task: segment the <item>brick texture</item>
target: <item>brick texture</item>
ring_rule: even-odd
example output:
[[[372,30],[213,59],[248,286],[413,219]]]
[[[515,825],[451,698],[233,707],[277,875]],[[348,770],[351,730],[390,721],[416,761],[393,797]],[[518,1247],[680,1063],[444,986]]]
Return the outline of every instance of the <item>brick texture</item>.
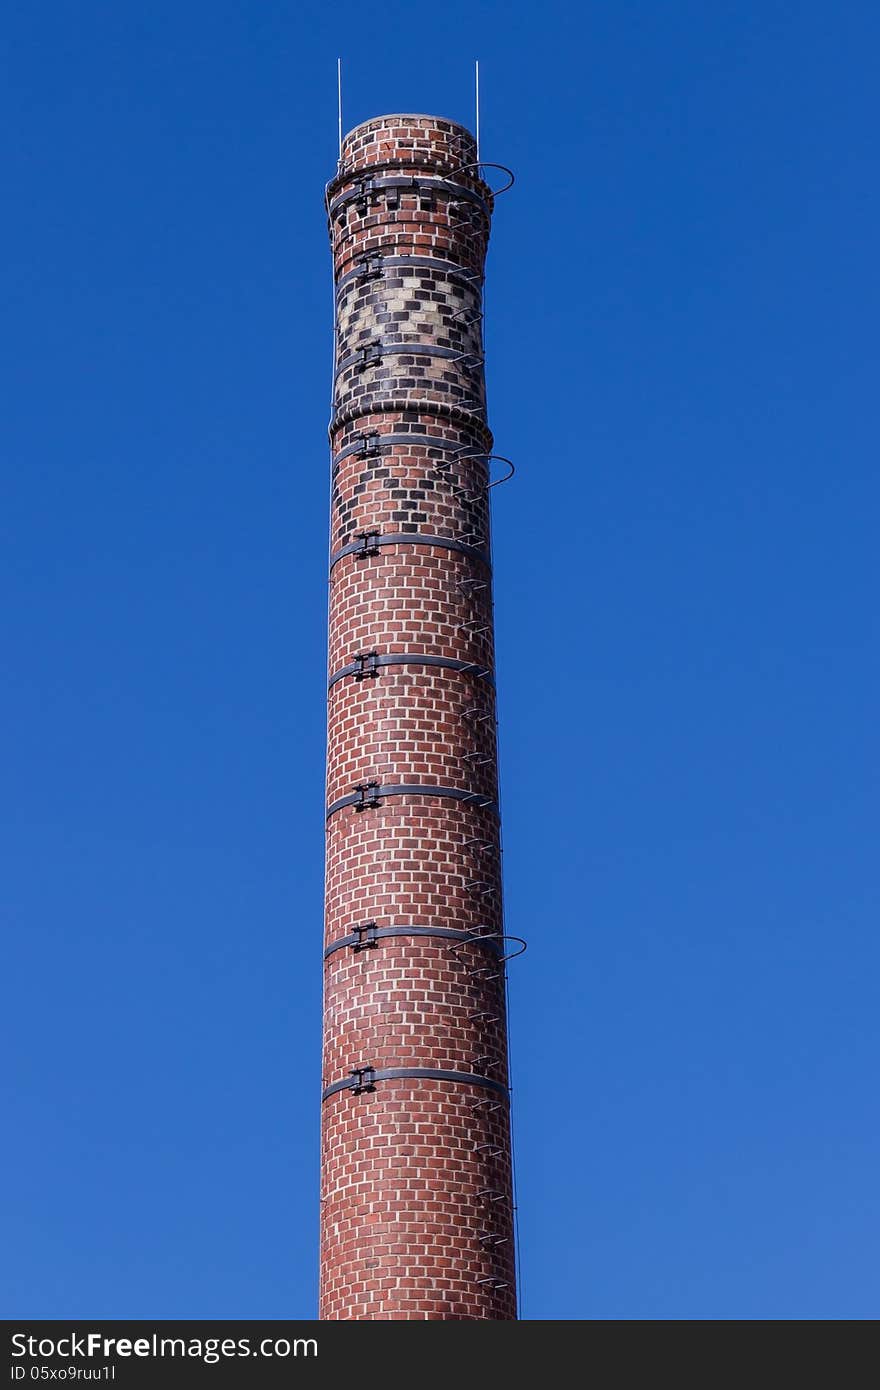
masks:
[[[494,476],[483,372],[482,279],[494,197],[480,176],[473,136],[454,123],[423,116],[388,116],[366,122],[348,135],[326,198],[336,286],[331,508],[321,1231],[321,1318],[513,1320],[516,1310],[504,956],[497,774],[489,485]],[[464,1077],[375,1077],[362,1069],[451,1071]]]

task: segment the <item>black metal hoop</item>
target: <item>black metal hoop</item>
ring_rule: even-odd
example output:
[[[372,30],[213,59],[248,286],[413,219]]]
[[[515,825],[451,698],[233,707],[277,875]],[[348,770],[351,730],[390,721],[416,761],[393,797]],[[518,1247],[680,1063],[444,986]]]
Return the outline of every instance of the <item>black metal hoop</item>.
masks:
[[[330,555],[330,571],[344,557],[350,555],[368,556],[377,553],[379,548],[394,545],[411,545],[450,550],[482,563],[485,567],[491,567],[491,560],[486,550],[455,539],[424,533],[361,533],[358,540],[347,544]]]
[[[403,937],[412,938],[434,938],[450,940],[461,945],[474,943],[474,934],[463,929],[434,927],[404,926],[382,927],[369,923],[366,930],[351,933],[330,943],[324,950],[324,960],[340,950],[346,948],[356,951],[378,946],[380,940]],[[500,963],[499,953],[503,948],[497,943],[504,940],[500,934],[475,938],[477,942],[482,942]]]
[[[376,654],[366,674],[378,674],[378,668],[399,665],[411,665],[444,668],[487,681],[490,685],[494,685],[494,676],[490,668],[478,663],[426,654],[402,652],[403,653]],[[337,670],[329,679],[328,686],[332,688],[336,683],[348,676],[358,676],[363,670],[362,662],[356,661]]]
[[[485,943],[494,939],[498,944],[497,962],[502,964],[523,954],[527,948],[527,943],[523,938],[500,932],[492,932],[481,935],[474,933],[470,933],[461,940],[450,945],[447,949],[451,955],[458,956],[464,946]],[[518,942],[518,949],[505,953],[503,943],[507,941]]]
[[[453,800],[485,810],[497,818],[499,814],[497,803],[490,797],[480,793],[442,785],[415,783],[385,784],[372,782],[359,784],[355,791],[335,800],[326,809],[326,820],[344,807],[353,806],[357,810],[374,809],[388,797],[422,796]]]
[[[375,1082],[388,1080],[431,1079],[475,1086],[492,1091],[506,1099],[509,1093],[508,1087],[502,1083],[481,1075],[455,1070],[428,1068],[382,1068],[364,1067],[354,1069],[346,1079],[338,1081],[325,1088],[322,1093],[322,1101],[341,1091],[349,1091],[355,1094],[375,1089]],[[484,1189],[476,1195],[480,1196],[493,1189]],[[502,1194],[503,1199],[507,1201],[506,1194]],[[489,1201],[500,1200],[491,1197]]]
[[[508,471],[502,476],[488,483],[475,492],[464,494],[462,500],[475,501],[484,493],[499,485],[511,480],[515,473],[515,466],[512,460],[505,456],[480,450],[471,446],[465,446],[455,451],[454,457],[463,461],[475,461],[479,459],[485,460],[487,465],[493,460],[501,462],[507,466]]]
[[[478,171],[484,168],[490,168],[501,170],[508,178],[508,182],[498,189],[490,189],[493,198],[498,196],[512,188],[515,182],[515,176],[512,170],[500,163],[479,160],[465,165],[459,166],[451,172],[455,175],[467,172],[475,169]]]

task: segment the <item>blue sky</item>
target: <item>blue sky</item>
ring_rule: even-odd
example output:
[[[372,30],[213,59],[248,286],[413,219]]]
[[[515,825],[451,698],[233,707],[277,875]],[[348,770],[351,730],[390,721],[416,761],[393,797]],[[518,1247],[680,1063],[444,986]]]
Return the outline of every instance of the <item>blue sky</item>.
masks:
[[[512,977],[516,1141],[525,1318],[864,1318],[878,1313],[877,936],[877,270],[880,11],[866,3],[598,3],[293,6],[178,0],[29,4],[4,8],[2,294],[2,797],[6,1166],[2,1306],[5,1317],[312,1318],[315,1309],[330,275],[321,192],[336,163],[335,57],[344,57],[346,124],[400,109],[472,118],[472,58],[483,63],[483,156],[514,167],[518,185],[497,206],[487,285],[490,421],[518,476],[494,504],[508,928],[531,942]]]

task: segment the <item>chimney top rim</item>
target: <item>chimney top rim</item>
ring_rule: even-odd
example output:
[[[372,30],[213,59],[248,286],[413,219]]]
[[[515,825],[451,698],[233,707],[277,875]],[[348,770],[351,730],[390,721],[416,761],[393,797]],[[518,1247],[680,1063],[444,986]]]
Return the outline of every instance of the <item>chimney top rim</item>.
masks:
[[[349,129],[343,136],[343,144],[347,141],[357,132],[367,126],[377,123],[391,120],[400,121],[412,121],[423,120],[442,123],[462,131],[473,139],[474,135],[470,128],[462,122],[446,116],[427,113],[401,112],[391,112],[381,114],[365,119]]]

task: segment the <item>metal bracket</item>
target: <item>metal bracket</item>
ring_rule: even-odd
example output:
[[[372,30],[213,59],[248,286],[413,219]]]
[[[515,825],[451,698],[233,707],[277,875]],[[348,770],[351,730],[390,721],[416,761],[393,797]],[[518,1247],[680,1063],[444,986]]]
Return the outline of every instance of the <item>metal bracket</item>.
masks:
[[[371,1066],[351,1069],[350,1073],[352,1081],[347,1088],[354,1094],[358,1095],[362,1093],[375,1091],[375,1068]]]
[[[367,458],[381,454],[382,448],[380,441],[381,437],[379,431],[372,431],[372,432],[360,434],[359,438],[362,442],[362,448],[358,449],[357,457],[362,457]]]
[[[481,549],[488,547],[488,537],[485,535],[480,535],[475,531],[471,531],[463,534],[462,541],[473,548]]]
[[[480,416],[485,416],[486,408],[485,400],[466,396],[454,403],[456,409],[464,413],[471,413]],[[415,407],[408,403],[410,409]],[[479,423],[485,423],[483,419]]]
[[[478,893],[482,896],[489,896],[497,891],[496,885],[492,881],[476,878],[465,880],[464,886],[466,891],[472,891]]]
[[[362,200],[365,201],[365,190],[363,178],[354,181],[348,198],[336,200],[336,207],[328,207],[328,214],[340,229],[346,227],[349,205]]]
[[[462,365],[465,370],[475,370],[484,365],[485,359],[483,356],[475,352],[461,351],[452,360],[456,363]]]
[[[467,971],[469,977],[480,983],[487,983],[503,978],[503,971],[494,970],[490,967],[478,967]]]
[[[472,223],[474,219],[473,207],[468,201],[457,198],[451,198],[448,204],[450,226],[457,228],[463,227]]]
[[[351,950],[356,953],[366,949],[378,947],[377,930],[377,924],[374,920],[365,923],[356,925],[352,930],[352,934],[356,939],[351,942]]]
[[[360,558],[377,555],[381,549],[378,538],[381,534],[379,530],[369,530],[356,533],[356,540],[361,543],[355,547],[355,555]]]
[[[499,1065],[499,1059],[495,1056],[488,1054],[482,1054],[471,1059],[471,1065],[474,1071],[480,1072],[486,1066]]]
[[[472,578],[464,578],[457,581],[457,586],[467,598],[471,598],[477,593],[489,588],[488,582],[479,580]]]
[[[369,193],[371,181],[362,176],[352,180],[352,186],[346,197],[334,199],[328,207],[328,215],[334,218],[339,227],[344,227],[347,221],[347,209],[350,204],[357,204],[363,216],[369,211]]]
[[[381,804],[381,797],[378,792],[380,784],[377,780],[355,785],[355,790],[357,794],[357,798],[354,803],[355,811],[360,812],[366,809],[376,807]]]
[[[353,674],[356,681],[361,681],[368,678],[377,678],[379,673],[378,660],[378,654],[375,650],[356,654],[355,658],[356,668]]]
[[[418,197],[420,204],[424,207],[432,208],[435,204],[435,189],[433,184],[424,179],[414,177],[412,182],[413,190]]]
[[[369,252],[364,255],[356,268],[357,272],[356,278],[358,281],[377,278],[382,275],[383,263],[383,257],[375,252]]]
[[[469,722],[478,723],[484,723],[494,721],[494,715],[490,712],[483,710],[478,706],[473,706],[466,709],[462,712],[462,717]]]
[[[379,344],[367,344],[357,349],[356,352],[360,359],[357,364],[357,370],[362,372],[375,363],[381,362],[383,353],[383,346],[380,342]]]

